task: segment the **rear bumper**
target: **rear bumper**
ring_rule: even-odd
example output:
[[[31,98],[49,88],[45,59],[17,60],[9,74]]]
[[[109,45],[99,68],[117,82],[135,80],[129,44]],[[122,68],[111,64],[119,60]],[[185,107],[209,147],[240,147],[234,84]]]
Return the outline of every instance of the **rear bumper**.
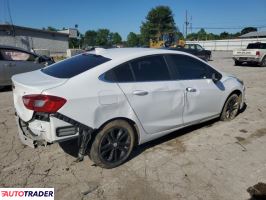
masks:
[[[33,148],[34,148],[40,145],[45,145],[63,141],[75,138],[79,136],[79,127],[73,125],[55,117],[51,115],[47,115],[50,117],[48,119],[42,120],[36,119],[34,118],[28,122],[25,122],[18,117],[20,116],[16,116],[16,120],[18,128],[18,131],[19,137],[22,143]]]
[[[248,62],[259,63],[260,62],[260,58],[250,57],[233,57],[233,60],[241,62]]]

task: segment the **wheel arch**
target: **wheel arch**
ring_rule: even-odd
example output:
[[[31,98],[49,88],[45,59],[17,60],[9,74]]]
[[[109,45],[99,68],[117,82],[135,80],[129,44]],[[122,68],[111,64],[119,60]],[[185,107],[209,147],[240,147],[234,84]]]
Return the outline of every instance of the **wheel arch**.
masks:
[[[116,120],[123,120],[129,123],[132,128],[134,132],[135,137],[135,141],[134,146],[138,145],[139,143],[140,136],[139,129],[136,122],[131,119],[124,117],[116,117],[111,119],[110,119],[105,122],[97,129],[96,130],[96,134],[102,129],[109,123]]]
[[[235,94],[238,95],[242,100],[242,94],[241,90],[237,89],[234,90],[230,92],[232,93],[229,93],[229,94],[225,100],[223,104],[223,106],[220,112],[220,114],[221,114],[227,101],[231,95]]]

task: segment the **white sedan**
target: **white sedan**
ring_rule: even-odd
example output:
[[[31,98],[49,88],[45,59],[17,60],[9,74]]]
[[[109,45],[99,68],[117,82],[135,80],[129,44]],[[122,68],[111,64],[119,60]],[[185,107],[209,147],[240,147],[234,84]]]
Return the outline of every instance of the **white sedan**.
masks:
[[[14,102],[19,130],[19,136],[23,143],[33,147],[43,144],[58,142],[79,137],[80,141],[79,152],[79,160],[83,159],[85,153],[89,152],[90,158],[99,166],[106,168],[113,168],[126,161],[135,146],[155,139],[181,128],[219,117],[223,120],[230,120],[236,117],[240,108],[244,105],[245,88],[242,81],[231,75],[227,75],[215,69],[207,63],[194,56],[183,52],[159,49],[137,48],[105,49],[98,49],[87,52],[59,62],[40,70],[12,76],[13,86]]]

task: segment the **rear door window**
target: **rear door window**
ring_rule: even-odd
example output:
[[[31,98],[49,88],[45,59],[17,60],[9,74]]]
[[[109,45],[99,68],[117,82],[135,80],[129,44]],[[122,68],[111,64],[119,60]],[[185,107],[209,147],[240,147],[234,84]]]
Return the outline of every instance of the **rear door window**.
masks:
[[[131,68],[129,64],[130,63],[124,63],[108,71],[104,74],[104,80],[112,82],[120,82],[118,83],[127,82],[133,82],[134,80],[134,79]]]
[[[139,58],[135,60],[131,61],[131,65],[137,82],[150,81],[160,81],[171,80],[170,74],[168,68],[164,59],[163,56],[157,55],[155,56],[150,56]]]
[[[70,78],[75,76],[86,71],[106,62],[110,61],[111,59],[99,55],[84,53],[79,55],[78,55],[54,64],[41,70],[44,73],[54,77],[61,78]]]

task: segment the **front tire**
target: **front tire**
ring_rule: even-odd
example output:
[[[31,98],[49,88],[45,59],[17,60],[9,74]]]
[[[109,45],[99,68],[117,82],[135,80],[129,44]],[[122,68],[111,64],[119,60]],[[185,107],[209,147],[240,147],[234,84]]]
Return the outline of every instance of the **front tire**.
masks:
[[[96,136],[92,144],[90,151],[90,157],[95,164],[103,168],[108,168],[108,169],[116,167],[120,165],[126,161],[133,149],[135,140],[135,136],[134,131],[131,125],[127,121],[123,120],[115,120],[105,125]]]
[[[229,121],[233,119],[237,116],[240,106],[240,99],[238,95],[236,94],[232,94],[227,100],[225,103],[224,107],[221,114],[220,119],[223,121]]]

